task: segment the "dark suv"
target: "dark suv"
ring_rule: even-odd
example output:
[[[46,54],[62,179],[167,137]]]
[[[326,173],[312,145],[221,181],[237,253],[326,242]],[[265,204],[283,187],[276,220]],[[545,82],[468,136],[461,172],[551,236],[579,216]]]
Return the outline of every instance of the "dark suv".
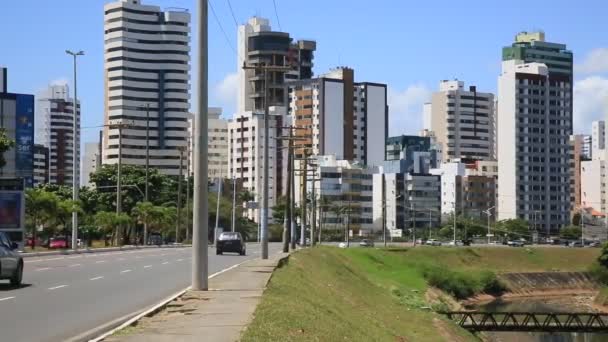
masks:
[[[216,254],[219,255],[223,254],[225,252],[231,252],[238,253],[241,255],[246,255],[246,246],[240,233],[236,232],[225,232],[220,234],[218,238],[216,249]]]
[[[22,258],[17,251],[18,245],[10,240],[5,232],[0,232],[0,279],[9,279],[12,286],[17,286],[21,285],[23,272],[23,262]]]

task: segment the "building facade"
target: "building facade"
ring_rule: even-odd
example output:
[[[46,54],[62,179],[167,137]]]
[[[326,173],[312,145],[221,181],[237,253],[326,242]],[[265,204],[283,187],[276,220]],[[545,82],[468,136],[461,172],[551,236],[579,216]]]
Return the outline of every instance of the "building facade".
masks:
[[[264,111],[264,73],[258,70],[243,69],[244,64],[250,66],[259,66],[263,64],[271,66],[289,67],[289,70],[275,70],[269,71],[269,106],[286,106],[285,87],[286,80],[310,79],[313,75],[312,69],[316,42],[308,40],[299,40],[295,43],[288,33],[272,31],[269,20],[264,18],[251,17],[246,24],[239,26],[238,33],[238,57],[237,66],[239,82],[239,89],[237,109],[237,114],[249,111]]]
[[[264,176],[264,115],[251,112],[244,112],[228,122],[229,144],[229,159],[228,163],[229,177],[238,179],[244,189],[254,195],[254,202],[258,202],[258,208],[262,203]],[[287,164],[287,151],[281,148],[276,138],[288,135],[288,130],[282,128],[288,124],[286,120],[284,107],[271,107],[269,118],[269,147],[268,165],[269,177],[269,208],[275,205],[277,197],[283,193],[284,183],[282,170],[286,170]],[[259,222],[259,213],[257,209],[250,209],[247,214],[249,218]],[[272,216],[269,209],[269,218]]]
[[[317,207],[317,221],[326,229],[341,229],[348,230],[350,236],[373,236],[379,233],[373,223],[372,195],[373,191],[373,174],[377,171],[377,167],[366,166],[360,163],[336,159],[334,155],[316,157],[317,166],[315,174],[321,180],[317,182],[308,181],[306,189],[309,196],[312,196],[313,182],[315,189],[315,193],[318,203],[323,200],[328,201],[333,208],[342,208],[342,214],[338,214],[334,209],[324,210],[322,217],[319,204]],[[301,177],[295,177],[294,189],[296,202],[299,206],[302,202],[303,182]]]
[[[584,135],[571,135],[569,142],[569,153],[570,189],[571,193],[570,198],[571,215],[577,210],[581,209],[581,163],[585,158],[583,149],[584,143]]]
[[[0,128],[4,129],[8,138],[15,141],[15,146],[7,151],[3,154],[6,164],[0,170],[0,178],[23,178],[27,187],[33,186],[34,148],[34,133],[35,123],[34,119],[35,107],[34,95],[12,93],[8,92],[8,68],[0,68]]]
[[[606,155],[606,151],[605,146],[606,142],[605,121],[593,121],[592,124],[591,147],[590,156],[586,156],[590,159],[598,159],[605,160]]]
[[[607,201],[606,188],[607,177],[606,166],[606,161],[597,159],[598,160],[581,161],[580,171],[581,201],[579,209],[584,208],[592,208],[602,213],[607,213],[606,199]]]
[[[72,186],[73,182],[74,130],[74,120],[76,120],[77,129],[76,134],[76,155],[80,157],[80,136],[81,106],[79,102],[78,108],[75,112],[74,99],[69,97],[69,89],[68,85],[50,85],[47,89],[38,95],[36,101],[36,117],[35,122],[36,132],[35,139],[36,143],[45,146],[49,149],[49,183],[60,185]],[[79,165],[76,164],[78,176],[80,173]]]
[[[444,161],[461,158],[470,158],[484,160],[495,160],[494,141],[495,137],[494,132],[495,121],[494,112],[494,95],[486,92],[478,92],[476,86],[471,86],[466,91],[464,87],[464,82],[456,80],[452,81],[444,80],[440,82],[439,92],[433,92],[430,111],[431,130],[435,133],[438,143],[442,144],[443,156]]]
[[[592,139],[593,139],[591,135],[581,135],[582,137],[582,153],[581,157],[586,160],[590,160],[592,159],[593,147],[593,143]]]
[[[49,183],[49,150],[46,146],[39,144],[35,144],[33,152],[33,186],[41,185]]]
[[[530,222],[536,218],[539,231],[547,235],[554,234],[562,227],[570,224],[570,195],[569,138],[572,132],[572,91],[571,76],[560,73],[552,74],[546,64],[537,63],[525,63],[520,60],[505,60],[499,80],[498,120],[501,126],[498,132],[498,166],[500,174],[498,179],[499,207],[499,219],[521,218]]]
[[[222,178],[229,178],[229,143],[228,120],[221,118],[222,111],[221,108],[214,107],[209,108],[208,117],[208,175],[209,179]]]
[[[122,140],[122,164],[143,166],[146,162],[147,129],[149,125],[150,165],[167,175],[178,175],[179,169],[180,150],[187,147],[190,88],[190,15],[186,10],[174,9],[163,11],[157,6],[143,5],[140,0],[120,0],[105,5],[104,25],[105,119],[103,158],[103,164],[117,164],[119,140]]]
[[[288,82],[288,115],[298,129],[295,134],[303,139],[294,142],[296,157],[301,159],[306,151],[310,155],[334,155],[338,159],[357,161],[367,165],[379,165],[384,160],[386,139],[388,135],[388,119],[387,88],[385,84],[364,82],[360,83],[354,82],[354,70],[347,68],[338,68],[318,78],[307,80]]]
[[[90,180],[91,174],[96,172],[101,165],[100,144],[95,142],[88,142],[84,144],[84,154],[82,158],[82,167],[81,182],[82,186],[86,186],[90,187],[94,185]]]

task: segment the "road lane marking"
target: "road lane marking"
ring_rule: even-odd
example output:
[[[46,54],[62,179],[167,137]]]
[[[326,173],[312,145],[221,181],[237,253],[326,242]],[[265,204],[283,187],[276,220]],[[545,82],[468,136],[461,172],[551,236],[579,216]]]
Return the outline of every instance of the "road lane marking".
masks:
[[[36,269],[36,271],[42,271],[50,269],[49,267],[46,267],[42,268]]]
[[[170,264],[169,263],[169,262],[163,262],[162,265]]]
[[[0,298],[0,301],[4,301],[16,298],[13,296],[11,297]]]
[[[134,258],[138,259],[143,258],[141,256],[137,256]]]
[[[146,265],[145,264],[144,269],[146,268],[150,268],[153,266],[151,265]]]
[[[96,261],[96,263],[103,263],[106,261],[104,260],[98,260],[100,261]]]
[[[177,262],[180,262],[184,260],[185,259],[177,259]]]
[[[81,266],[81,264],[73,264],[68,267],[74,267]]]
[[[119,273],[123,274],[121,273],[127,273],[132,271],[129,269],[128,270],[124,270]]]
[[[67,259],[70,259],[79,258],[82,256],[74,256],[70,257],[65,258]]]
[[[56,258],[43,259],[31,260],[27,260],[27,262],[34,262],[49,261],[65,259],[65,257],[58,257]]]
[[[69,285],[58,285],[60,286],[57,286],[53,287],[47,289],[49,290],[54,290],[66,287]]]
[[[93,280],[98,280],[104,278],[104,276],[100,276],[92,278],[91,278],[88,280],[95,281]]]
[[[121,261],[125,260],[125,258],[119,258],[116,260]]]

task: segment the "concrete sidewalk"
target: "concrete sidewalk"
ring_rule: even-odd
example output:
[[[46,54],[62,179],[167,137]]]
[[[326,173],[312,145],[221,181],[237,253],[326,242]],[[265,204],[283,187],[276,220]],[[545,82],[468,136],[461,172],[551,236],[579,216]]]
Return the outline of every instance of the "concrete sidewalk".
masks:
[[[179,298],[168,304],[166,308],[152,317],[144,318],[138,322],[137,326],[127,328],[104,340],[114,342],[215,341],[233,342],[238,340],[243,330],[252,319],[256,307],[260,301],[263,292],[274,270],[278,265],[281,259],[287,257],[286,252],[270,256],[268,260],[257,259],[248,261],[237,267],[210,279],[210,291],[204,292],[189,291]]]

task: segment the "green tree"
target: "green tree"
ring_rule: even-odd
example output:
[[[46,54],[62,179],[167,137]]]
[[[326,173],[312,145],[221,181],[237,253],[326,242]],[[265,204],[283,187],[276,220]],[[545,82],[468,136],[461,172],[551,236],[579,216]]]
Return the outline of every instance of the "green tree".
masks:
[[[6,129],[2,128],[0,128],[0,169],[2,169],[6,164],[6,160],[4,156],[4,153],[15,146],[15,141],[11,139],[9,139],[6,133]]]
[[[581,222],[581,213],[579,212],[577,212],[573,214],[572,219],[571,221],[573,226],[579,226]]]
[[[560,238],[564,239],[573,240],[580,239],[581,237],[581,228],[576,226],[567,226],[569,227],[565,227],[560,230]]]
[[[104,232],[106,244],[107,246],[107,236],[111,234],[112,236],[111,240],[113,244],[121,244],[123,240],[122,227],[126,225],[130,222],[130,217],[124,213],[118,214],[114,212],[109,212],[104,211],[98,212],[95,216],[94,221],[101,229]]]
[[[508,219],[497,222],[496,226],[496,230],[498,234],[506,235],[506,239],[516,239],[523,238],[530,239],[531,235],[528,222],[520,219]]]
[[[602,250],[600,256],[598,257],[598,261],[600,265],[606,269],[608,269],[608,243],[606,243],[602,246]]]
[[[31,221],[32,233],[32,249],[36,248],[37,231],[38,227],[43,227],[52,221],[57,210],[59,199],[55,194],[39,189],[28,189],[25,194],[26,210],[27,220]]]

